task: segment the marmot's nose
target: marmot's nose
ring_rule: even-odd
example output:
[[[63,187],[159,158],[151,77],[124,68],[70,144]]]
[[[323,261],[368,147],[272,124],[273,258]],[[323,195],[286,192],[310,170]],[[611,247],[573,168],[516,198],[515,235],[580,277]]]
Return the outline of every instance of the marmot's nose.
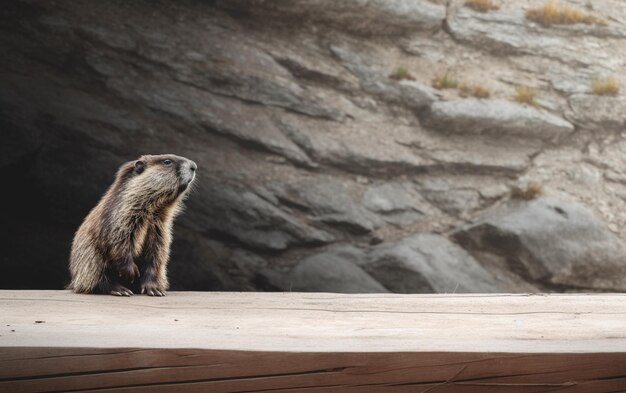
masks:
[[[196,171],[197,167],[196,163],[193,161],[191,161],[190,166],[191,171]]]

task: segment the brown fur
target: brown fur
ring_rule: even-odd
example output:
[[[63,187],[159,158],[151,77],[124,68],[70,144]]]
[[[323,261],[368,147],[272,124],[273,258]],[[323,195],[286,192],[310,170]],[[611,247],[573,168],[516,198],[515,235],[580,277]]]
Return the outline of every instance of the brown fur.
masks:
[[[75,235],[70,258],[70,269],[72,280],[69,287],[79,293],[104,293],[126,296],[132,295],[133,291],[126,287],[154,296],[162,296],[168,288],[167,270],[174,218],[182,210],[182,203],[195,176],[196,163],[185,158],[173,155],[145,155],[136,160],[124,164],[118,171],[114,182],[94,209],[89,213]],[[164,164],[165,159],[172,161],[170,165]]]

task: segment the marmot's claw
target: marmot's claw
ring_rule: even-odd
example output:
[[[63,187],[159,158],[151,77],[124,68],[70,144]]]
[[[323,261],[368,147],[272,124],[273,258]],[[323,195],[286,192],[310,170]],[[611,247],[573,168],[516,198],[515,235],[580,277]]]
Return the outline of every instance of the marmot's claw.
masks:
[[[127,288],[124,287],[120,285],[115,287],[109,292],[112,295],[117,296],[121,296],[128,297],[133,296],[133,292]]]
[[[161,297],[166,295],[166,292],[163,290],[161,290],[151,286],[142,286],[142,294],[144,293],[148,295],[149,296],[154,296]]]

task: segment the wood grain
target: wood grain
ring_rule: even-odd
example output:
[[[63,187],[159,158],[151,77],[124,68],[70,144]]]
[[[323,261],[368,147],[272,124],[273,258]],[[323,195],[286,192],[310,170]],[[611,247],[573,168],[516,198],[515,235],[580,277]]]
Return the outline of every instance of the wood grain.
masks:
[[[77,295],[64,291],[0,291],[0,392],[75,391],[87,390],[149,392],[439,392],[626,392],[626,295],[617,294],[539,295],[357,295],[278,293],[172,293],[165,298]]]

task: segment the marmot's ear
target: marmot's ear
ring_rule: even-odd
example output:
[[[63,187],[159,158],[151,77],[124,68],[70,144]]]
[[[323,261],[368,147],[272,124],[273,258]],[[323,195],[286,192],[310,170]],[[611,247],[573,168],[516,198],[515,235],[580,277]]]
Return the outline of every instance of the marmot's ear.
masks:
[[[139,160],[135,162],[135,171],[137,174],[141,174],[144,170],[145,168],[145,164],[143,161]]]

